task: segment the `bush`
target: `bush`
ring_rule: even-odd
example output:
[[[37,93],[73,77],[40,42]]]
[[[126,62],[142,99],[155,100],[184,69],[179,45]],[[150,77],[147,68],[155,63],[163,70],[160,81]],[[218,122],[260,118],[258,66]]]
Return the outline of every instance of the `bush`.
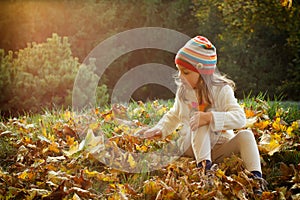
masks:
[[[70,45],[66,36],[62,38],[56,34],[53,34],[51,38],[48,38],[46,42],[38,44],[33,42],[32,44],[28,43],[26,48],[23,49],[16,52],[10,52],[5,57],[3,49],[0,53],[1,63],[1,68],[0,89],[4,92],[2,97],[0,99],[1,105],[0,109],[2,113],[7,114],[14,115],[26,112],[38,112],[45,108],[50,109],[57,106],[62,107],[68,107],[71,105],[73,84],[80,65],[78,58],[72,56]],[[102,89],[98,89],[102,94],[98,96],[105,96],[106,92],[105,85]],[[100,102],[104,104],[107,98]]]
[[[79,110],[84,109],[91,107],[94,107],[96,103],[99,106],[107,104],[108,100],[109,100],[109,96],[107,93],[107,89],[106,85],[98,86],[97,88],[98,80],[99,82],[99,77],[96,73],[96,63],[95,65],[96,60],[95,58],[91,58],[88,65],[84,64],[81,65],[78,73],[79,75],[77,79],[75,80],[73,94],[73,109]],[[96,88],[96,91],[93,90]]]

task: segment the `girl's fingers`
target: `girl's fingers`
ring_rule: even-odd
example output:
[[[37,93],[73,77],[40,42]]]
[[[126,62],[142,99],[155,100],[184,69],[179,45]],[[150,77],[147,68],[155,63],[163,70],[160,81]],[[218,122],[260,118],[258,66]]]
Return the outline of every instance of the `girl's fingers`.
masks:
[[[192,131],[195,131],[199,126],[199,122],[197,118],[193,116],[190,121],[190,126]]]
[[[135,133],[134,134],[134,135],[139,136],[144,134],[148,129],[149,128],[143,128],[141,129]]]
[[[153,134],[151,134],[145,138],[150,139],[151,139],[155,138],[155,134],[151,133]]]
[[[194,131],[198,128],[193,124],[191,126],[191,130]]]
[[[152,131],[148,130],[150,131],[145,131],[144,134],[143,134],[139,137],[147,139],[152,139],[158,137],[160,137],[162,135],[160,130],[150,130]]]
[[[190,122],[191,129],[194,131],[199,127],[202,126],[200,122],[201,112],[195,112],[193,116],[191,117]]]
[[[160,131],[156,131],[152,137],[151,138],[151,139],[160,138],[162,136],[162,132]]]
[[[145,138],[149,138],[153,137],[154,133],[152,132],[148,133],[146,133],[142,136]]]

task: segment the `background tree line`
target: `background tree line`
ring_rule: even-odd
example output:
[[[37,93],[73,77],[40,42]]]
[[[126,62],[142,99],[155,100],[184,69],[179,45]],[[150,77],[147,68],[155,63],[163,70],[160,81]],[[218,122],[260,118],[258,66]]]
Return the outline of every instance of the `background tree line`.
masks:
[[[231,0],[147,0],[143,1],[129,0],[48,1],[44,0],[35,1],[8,0],[0,2],[0,48],[4,49],[0,51],[0,88],[2,94],[0,98],[0,111],[5,114],[9,113],[13,114],[24,111],[32,111],[37,112],[44,108],[51,108],[55,106],[71,106],[71,96],[74,79],[79,68],[88,66],[81,66],[82,61],[94,47],[104,40],[117,33],[134,28],[152,26],[173,29],[186,34],[192,37],[198,34],[206,36],[214,43],[218,50],[218,68],[223,72],[229,75],[237,84],[237,97],[241,98],[250,93],[254,95],[263,92],[271,97],[282,95],[288,100],[299,100],[300,76],[300,60],[299,56],[300,38],[299,28],[300,24],[299,3],[295,1],[281,0]],[[105,72],[105,78],[101,79],[97,92],[102,98],[99,103],[103,104],[108,101],[108,96],[119,78],[131,68],[144,63],[155,62],[175,67],[173,63],[174,55],[166,52],[150,49],[133,51],[116,60]],[[133,99],[173,98],[171,92],[164,88],[156,85],[146,85],[134,93]]]

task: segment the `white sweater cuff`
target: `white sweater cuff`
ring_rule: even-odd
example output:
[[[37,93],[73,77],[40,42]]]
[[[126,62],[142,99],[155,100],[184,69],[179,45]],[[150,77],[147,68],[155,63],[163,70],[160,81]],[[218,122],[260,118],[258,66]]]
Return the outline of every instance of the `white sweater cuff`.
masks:
[[[212,112],[213,120],[212,124],[211,125],[212,130],[215,131],[219,131],[223,130],[224,126],[225,117],[225,113],[223,112]]]

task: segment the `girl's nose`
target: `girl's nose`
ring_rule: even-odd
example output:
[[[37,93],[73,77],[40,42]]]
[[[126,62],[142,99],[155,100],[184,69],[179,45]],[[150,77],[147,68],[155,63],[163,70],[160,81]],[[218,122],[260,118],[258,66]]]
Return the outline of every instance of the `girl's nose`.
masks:
[[[180,70],[178,73],[178,76],[182,81],[183,77],[182,72]]]

